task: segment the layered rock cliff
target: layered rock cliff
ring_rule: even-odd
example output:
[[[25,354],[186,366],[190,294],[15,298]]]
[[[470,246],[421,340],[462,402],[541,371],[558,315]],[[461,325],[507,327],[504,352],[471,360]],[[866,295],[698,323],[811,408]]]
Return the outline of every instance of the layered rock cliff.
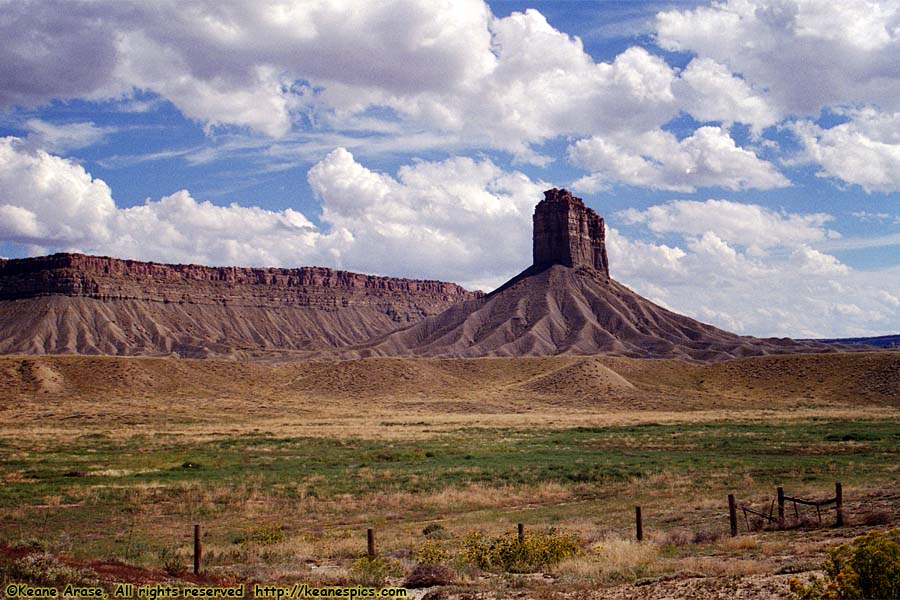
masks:
[[[593,210],[585,206],[582,200],[573,196],[567,189],[560,190],[555,188],[544,192],[545,198],[537,204],[533,218],[533,265],[536,270],[542,270],[557,263],[567,267],[588,266],[609,277],[609,267],[605,244],[605,221]]]
[[[0,261],[0,300],[52,295],[78,296],[104,300],[142,300],[196,304],[245,304],[270,307],[300,306],[326,310],[335,310],[351,306],[383,306],[399,320],[411,321],[439,311],[452,303],[478,296],[453,283],[374,276],[317,267],[275,268],[210,267],[195,265],[173,265],[77,254],[57,254],[49,256]]]
[[[171,265],[74,254],[57,254],[51,256],[0,261],[0,353],[46,353],[167,354],[202,356],[323,349],[353,344],[440,312],[455,303],[481,296],[452,283],[373,276],[316,267],[291,269],[269,268],[207,267],[195,265]]]

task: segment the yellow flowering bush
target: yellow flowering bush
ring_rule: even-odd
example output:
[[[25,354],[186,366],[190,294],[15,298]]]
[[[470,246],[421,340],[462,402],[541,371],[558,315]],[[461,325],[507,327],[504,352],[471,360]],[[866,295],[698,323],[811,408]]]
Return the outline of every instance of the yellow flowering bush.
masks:
[[[459,558],[464,562],[485,570],[500,571],[518,573],[533,572],[543,567],[557,563],[566,558],[577,555],[581,551],[582,541],[576,534],[562,532],[553,529],[543,532],[528,532],[521,541],[516,532],[508,532],[496,537],[490,537],[476,531],[470,532],[464,538]]]
[[[900,528],[885,532],[872,532],[857,538],[852,542],[828,550],[823,566],[825,578],[814,578],[807,586],[796,579],[791,580],[790,587],[795,596],[801,600],[831,600],[900,599]]]
[[[350,574],[352,583],[363,586],[380,588],[384,586],[390,576],[397,576],[401,574],[402,570],[397,562],[393,560],[379,556],[373,557],[363,556],[354,562]]]
[[[439,542],[432,540],[426,540],[423,546],[417,551],[415,556],[418,563],[426,565],[435,565],[443,563],[449,558],[449,552]]]

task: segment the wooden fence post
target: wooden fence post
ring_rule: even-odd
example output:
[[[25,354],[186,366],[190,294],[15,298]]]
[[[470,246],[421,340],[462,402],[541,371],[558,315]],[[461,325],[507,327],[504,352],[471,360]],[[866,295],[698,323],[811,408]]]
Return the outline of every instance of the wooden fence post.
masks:
[[[376,549],[375,548],[375,537],[373,528],[367,528],[367,556],[372,560],[375,556]]]
[[[737,526],[737,522],[736,509],[735,498],[733,494],[728,494],[729,516],[731,537],[736,537],[738,529]]]
[[[778,486],[777,489],[778,518],[779,527],[783,527],[785,518],[784,513],[785,497],[783,487]]]
[[[635,509],[636,538],[638,542],[642,542],[643,536],[642,515],[640,506],[636,506]]]
[[[201,558],[202,552],[200,524],[194,524],[194,558],[193,571],[194,575],[199,575],[201,567]]]
[[[836,526],[841,528],[844,524],[843,506],[842,489],[842,484],[836,481],[835,486],[836,510]]]
[[[518,541],[520,544],[524,544],[524,524],[522,523],[518,523],[517,526]]]

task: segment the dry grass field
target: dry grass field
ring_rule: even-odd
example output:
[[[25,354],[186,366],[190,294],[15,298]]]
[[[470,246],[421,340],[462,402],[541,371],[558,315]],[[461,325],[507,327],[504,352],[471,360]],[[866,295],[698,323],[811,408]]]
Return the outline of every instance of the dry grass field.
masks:
[[[275,363],[69,356],[0,357],[0,575],[11,579],[197,583],[198,579],[182,571],[190,564],[192,524],[204,527],[204,582],[308,583],[322,585],[403,584],[419,563],[440,563],[445,586],[430,589],[431,598],[759,598],[788,596],[787,580],[817,572],[826,548],[873,529],[900,526],[900,354],[894,352],[758,357],[707,365],[676,361],[593,357],[454,359],[386,359]],[[796,524],[791,506],[788,527],[748,531],[742,515],[738,538],[728,536],[727,494],[734,493],[740,503],[768,511],[778,484],[795,497],[824,498],[833,494],[835,481],[843,482],[847,527],[833,528],[834,511],[824,511],[822,527],[807,507]],[[557,554],[539,564],[498,567],[475,562],[475,532],[488,539],[514,530],[518,522]],[[379,560],[363,561],[368,527],[376,529]],[[634,542],[634,505],[643,507],[645,541]],[[552,545],[561,532],[578,540],[573,555]]]

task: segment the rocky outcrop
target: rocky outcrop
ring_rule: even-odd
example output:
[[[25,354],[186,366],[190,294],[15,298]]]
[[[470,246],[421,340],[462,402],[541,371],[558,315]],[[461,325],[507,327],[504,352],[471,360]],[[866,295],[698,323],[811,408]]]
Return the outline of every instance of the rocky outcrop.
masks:
[[[374,276],[317,267],[273,268],[210,267],[195,265],[175,265],[66,253],[41,257],[0,261],[0,300],[56,295],[87,297],[102,300],[145,300],[164,303],[242,305],[268,307],[299,306],[325,310],[337,310],[351,306],[382,306],[395,314],[399,320],[412,321],[437,312],[456,302],[481,296],[481,292],[470,292],[453,283]]]
[[[588,266],[609,277],[609,267],[605,244],[605,229],[604,220],[594,211],[586,206],[580,198],[574,197],[568,190],[555,188],[544,192],[545,198],[537,204],[533,219],[533,268],[538,271],[557,264],[569,267]]]
[[[380,356],[417,356],[446,357],[585,355],[600,354],[641,358],[670,358],[712,362],[763,354],[830,352],[857,348],[786,339],[762,339],[736,335],[663,308],[609,277],[603,219],[567,190],[551,189],[536,207],[534,217],[533,264],[483,298],[457,304],[438,315],[428,317],[408,327],[341,351],[341,356],[349,358]]]
[[[482,292],[470,292],[453,283],[374,276],[316,267],[290,269],[268,268],[210,267],[194,265],[171,265],[75,254],[57,254],[43,257],[0,261],[0,353],[178,354],[184,356],[250,355],[287,351],[322,350],[360,342],[440,312],[458,302],[480,297]]]

